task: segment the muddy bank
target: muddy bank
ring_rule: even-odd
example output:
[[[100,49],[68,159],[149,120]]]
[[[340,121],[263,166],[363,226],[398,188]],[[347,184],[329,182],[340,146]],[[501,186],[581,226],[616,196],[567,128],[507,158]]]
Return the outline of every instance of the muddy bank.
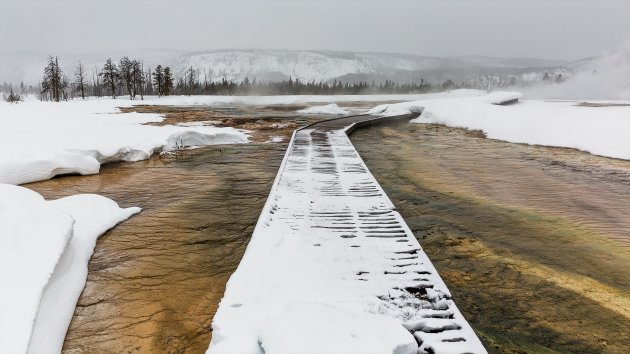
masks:
[[[573,150],[512,144],[483,138],[474,132],[432,125],[402,124],[356,131],[351,139],[372,172],[402,214],[451,290],[459,307],[490,351],[513,353],[531,352],[624,353],[630,346],[630,218],[627,212],[630,204],[630,162],[599,157]]]

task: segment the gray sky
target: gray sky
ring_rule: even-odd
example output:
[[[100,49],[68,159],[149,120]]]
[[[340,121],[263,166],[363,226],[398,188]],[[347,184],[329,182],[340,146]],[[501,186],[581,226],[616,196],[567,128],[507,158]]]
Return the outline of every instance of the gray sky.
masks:
[[[608,49],[614,49],[630,39],[630,1],[531,0],[527,1],[496,0],[490,1],[453,0],[431,1],[353,0],[321,1],[209,1],[77,0],[73,1],[35,0],[0,0],[0,47],[3,52],[28,51],[57,53],[158,48],[168,48],[188,50],[263,48],[286,49],[315,49],[398,52],[437,56],[480,55],[511,57],[534,57],[554,59],[576,59],[594,55]]]

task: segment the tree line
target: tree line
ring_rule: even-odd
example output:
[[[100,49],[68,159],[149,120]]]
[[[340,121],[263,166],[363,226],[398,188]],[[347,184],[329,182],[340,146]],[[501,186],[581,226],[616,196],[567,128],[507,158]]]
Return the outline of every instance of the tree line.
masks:
[[[142,100],[145,94],[172,95],[173,77],[170,68],[158,65],[153,73],[150,68],[145,70],[143,61],[124,57],[117,64],[109,57],[101,68],[92,68],[91,77],[86,68],[80,61],[74,70],[72,80],[65,75],[60,67],[58,58],[50,56],[46,65],[41,85],[40,100],[58,101],[76,97],[84,98],[88,96],[110,96],[114,98],[123,95],[128,95],[131,100],[136,99],[139,95]]]
[[[80,62],[75,67],[70,77],[62,71],[58,57],[49,56],[42,80],[38,92],[40,100],[58,101],[91,96],[101,97],[108,96],[115,98],[119,96],[128,95],[131,100],[138,98],[143,99],[145,95],[167,96],[172,95],[327,95],[350,94],[395,94],[432,92],[467,87],[464,83],[458,84],[449,79],[436,85],[421,78],[419,82],[399,83],[389,80],[383,82],[367,81],[349,83],[336,80],[330,82],[302,81],[296,78],[279,81],[259,81],[246,78],[240,82],[224,79],[217,81],[210,79],[204,70],[203,79],[200,70],[190,67],[180,76],[176,77],[169,66],[158,65],[153,69],[145,66],[142,60],[134,59],[125,56],[116,63],[109,57],[101,67],[88,68]],[[21,84],[22,92],[35,93],[36,89]]]

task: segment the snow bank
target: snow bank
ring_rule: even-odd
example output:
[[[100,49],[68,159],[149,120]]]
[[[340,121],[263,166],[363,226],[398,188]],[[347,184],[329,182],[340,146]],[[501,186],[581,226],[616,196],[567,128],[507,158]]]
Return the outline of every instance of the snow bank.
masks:
[[[330,104],[322,106],[317,106],[311,107],[304,109],[296,111],[302,114],[322,114],[341,115],[348,114],[349,112],[339,107],[337,104],[333,103],[334,104]]]
[[[410,107],[417,106],[424,107],[424,112],[413,123],[435,123],[449,126],[483,130],[489,138],[503,140],[511,142],[575,148],[598,155],[624,159],[630,159],[630,107],[619,106],[613,107],[591,107],[579,106],[578,102],[523,100],[516,104],[504,106],[493,104],[521,97],[519,93],[499,92],[477,97],[454,99],[441,99],[417,101],[391,105],[376,106],[371,112],[387,115],[392,115],[408,111]]]
[[[142,123],[159,122],[164,118],[155,114],[120,113],[116,107],[128,105],[132,101],[118,100],[88,100],[53,103],[32,101],[18,104],[0,104],[0,183],[19,184],[48,179],[56,175],[69,173],[90,174],[98,173],[101,164],[114,161],[136,161],[149,158],[153,154],[160,151],[174,149],[181,145],[194,146],[229,143],[247,143],[247,134],[232,128],[221,128],[205,126],[192,127],[172,126],[149,126]]]
[[[0,340],[3,352],[13,353],[36,352],[60,352],[76,303],[85,283],[87,275],[87,265],[98,237],[113,226],[139,212],[139,208],[122,209],[112,200],[96,195],[78,195],[47,202],[39,193],[20,187],[0,183],[0,283],[0,312],[2,316],[0,323]]]

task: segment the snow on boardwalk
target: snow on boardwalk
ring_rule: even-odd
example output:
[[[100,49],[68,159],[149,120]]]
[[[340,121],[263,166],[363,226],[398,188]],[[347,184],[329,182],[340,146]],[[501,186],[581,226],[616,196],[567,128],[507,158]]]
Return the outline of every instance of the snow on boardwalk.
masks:
[[[363,115],[325,121],[300,129],[295,132],[243,259],[227,285],[226,291],[213,322],[213,338],[208,353],[431,353],[485,353],[483,346],[452,300],[449,291],[404,221],[355,150],[346,133],[358,125],[386,119],[411,119],[411,115],[387,118]]]

